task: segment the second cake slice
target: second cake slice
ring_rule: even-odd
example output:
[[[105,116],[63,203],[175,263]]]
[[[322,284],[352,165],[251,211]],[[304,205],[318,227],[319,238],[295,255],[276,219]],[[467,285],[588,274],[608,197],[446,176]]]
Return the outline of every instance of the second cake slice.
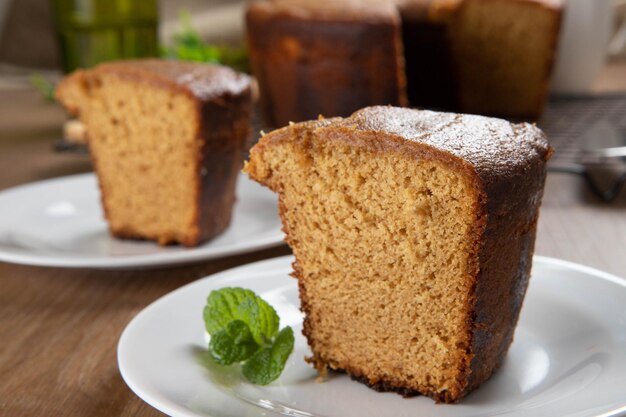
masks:
[[[57,98],[86,125],[90,151],[100,187],[104,209],[111,233],[116,237],[151,239],[163,244],[176,243],[192,246],[218,235],[229,225],[235,194],[235,185],[243,154],[244,143],[249,134],[252,102],[249,77],[222,66],[157,60],[138,60],[106,63],[89,70],[77,71],[63,81],[57,89]]]

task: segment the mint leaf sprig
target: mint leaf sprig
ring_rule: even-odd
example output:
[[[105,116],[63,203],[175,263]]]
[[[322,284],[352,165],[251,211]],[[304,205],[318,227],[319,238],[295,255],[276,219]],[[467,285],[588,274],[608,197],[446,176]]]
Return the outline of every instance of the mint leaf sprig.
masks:
[[[274,308],[249,289],[227,287],[212,291],[209,295],[203,313],[205,327],[211,338],[209,344],[209,354],[216,363],[226,366],[241,362],[243,375],[253,384],[266,385],[277,379],[282,372],[294,346],[294,337],[292,327],[286,326],[279,332],[279,318]]]
[[[184,9],[180,11],[180,30],[174,35],[170,45],[161,47],[161,57],[168,59],[187,61],[222,64],[233,68],[239,71],[250,72],[247,49],[242,46],[236,47],[225,45],[216,45],[205,42],[201,37],[199,33],[193,26],[191,21],[191,17],[188,11]]]

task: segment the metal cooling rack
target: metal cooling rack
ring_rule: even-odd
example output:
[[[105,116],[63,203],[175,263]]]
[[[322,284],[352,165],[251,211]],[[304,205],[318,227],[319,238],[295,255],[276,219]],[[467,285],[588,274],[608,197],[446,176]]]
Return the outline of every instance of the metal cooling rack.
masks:
[[[626,142],[626,95],[592,96],[560,96],[552,98],[539,125],[546,133],[555,152],[548,165],[548,171],[572,173],[582,176],[594,194],[603,201],[610,202],[618,196],[626,181]]]

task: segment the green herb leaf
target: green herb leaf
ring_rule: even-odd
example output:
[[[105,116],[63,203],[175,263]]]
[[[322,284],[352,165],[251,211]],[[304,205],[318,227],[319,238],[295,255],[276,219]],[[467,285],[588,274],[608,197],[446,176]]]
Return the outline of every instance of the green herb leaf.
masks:
[[[249,289],[227,287],[213,291],[209,295],[203,313],[206,329],[211,336],[209,347],[210,357],[217,363],[221,365],[230,365],[236,363],[243,363],[242,372],[247,379],[256,384],[266,385],[278,378],[282,372],[289,356],[293,350],[294,340],[293,330],[289,327],[284,328],[278,333],[279,318],[274,309],[266,302]]]
[[[212,358],[220,365],[228,365],[246,360],[252,356],[260,347],[254,340],[247,324],[240,320],[236,320],[229,323],[226,328],[217,332],[211,336],[209,347],[209,352]]]
[[[275,337],[278,331],[279,318],[274,309],[266,302],[251,291],[243,288],[223,288],[211,292],[207,300],[207,304],[204,310],[204,317],[206,329],[211,336],[227,327],[230,322],[237,320],[244,322],[249,328],[255,342],[262,347]]]
[[[294,344],[294,337],[292,327],[286,327],[281,330],[276,339],[271,347],[266,347],[258,351],[243,365],[242,370],[243,374],[250,382],[260,385],[266,385],[277,379],[282,372],[289,356],[293,350]]]
[[[224,45],[212,45],[205,42],[201,39],[200,35],[191,23],[191,18],[189,12],[185,10],[181,10],[180,15],[180,31],[173,36],[172,43],[168,46],[161,48],[161,54],[163,58],[188,61],[216,63],[226,65],[240,71],[249,72],[249,67],[247,50],[243,47],[232,47]]]
[[[39,73],[34,73],[29,78],[30,82],[36,89],[40,91],[46,101],[52,102],[56,99],[54,97],[55,91],[55,84],[45,78]]]
[[[244,299],[248,297],[256,297],[252,291],[239,288],[228,288],[212,291],[207,298],[207,304],[204,309],[203,315],[205,323],[206,329],[210,335],[224,329],[231,321],[236,320],[237,311],[239,306]]]
[[[237,313],[239,319],[247,323],[250,327],[254,340],[261,345],[269,343],[278,334],[279,318],[275,310],[269,304],[255,294],[255,298],[246,298],[239,306]]]

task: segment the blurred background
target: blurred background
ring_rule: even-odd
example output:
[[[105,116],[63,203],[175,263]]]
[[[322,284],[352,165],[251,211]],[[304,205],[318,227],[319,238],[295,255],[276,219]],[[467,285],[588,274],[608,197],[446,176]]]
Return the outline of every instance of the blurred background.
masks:
[[[61,78],[64,72],[63,52],[57,27],[60,21],[59,14],[86,5],[98,5],[106,9],[93,14],[97,19],[108,13],[126,14],[132,22],[121,23],[133,25],[132,19],[138,17],[142,24],[153,24],[156,30],[155,39],[143,41],[152,44],[152,50],[145,55],[159,55],[162,48],[173,43],[175,34],[181,31],[181,14],[186,15],[190,24],[202,39],[216,45],[230,45],[235,49],[241,47],[244,30],[243,13],[245,1],[235,0],[193,0],[129,1],[125,0],[103,1],[0,0],[0,102],[3,108],[0,120],[0,139],[14,140],[22,136],[41,136],[45,133],[59,137],[66,116],[61,107],[41,97],[51,93],[48,89]],[[83,50],[103,51],[107,45],[100,45],[90,48],[83,44]],[[124,58],[118,51],[113,51],[110,58]]]
[[[20,67],[54,69],[60,69],[62,65],[61,52],[53,21],[55,1],[46,0],[0,0],[0,62]],[[179,25],[180,11],[187,10],[191,16],[192,23],[204,38],[216,43],[237,43],[241,41],[244,29],[243,20],[243,8],[246,1],[238,0],[161,0],[158,4],[158,35],[162,43],[170,42]],[[152,2],[132,1],[126,3],[133,4],[150,3]],[[122,2],[110,1],[105,3],[113,4]],[[55,3],[80,3],[59,1]]]
[[[0,119],[0,141],[21,141],[25,137],[37,138],[41,150],[45,140],[55,143],[68,136],[65,112],[50,99],[54,85],[67,71],[105,60],[131,57],[154,56],[224,63],[249,72],[245,42],[244,12],[247,2],[240,0],[147,0],[143,1],[53,0],[0,0],[0,102],[3,108]],[[626,0],[564,0],[565,7],[550,85],[551,97],[538,123],[547,133],[557,151],[550,166],[551,170],[582,175],[593,193],[599,198],[609,201],[617,195],[626,178],[625,158],[618,152],[626,152],[626,6]],[[123,26],[127,32],[124,39],[92,36],[91,29],[112,24]],[[590,152],[588,148],[609,148],[618,153],[617,158],[605,158],[603,154]],[[63,172],[83,171],[89,168],[85,158],[82,168]],[[70,156],[63,156],[54,160],[63,165]]]
[[[626,0],[566,0],[568,9],[561,32],[560,48],[552,83],[554,91],[602,91],[617,78],[626,78],[619,65],[606,67],[605,63],[622,64],[626,67]],[[27,69],[58,70],[62,69],[62,54],[54,24],[54,4],[66,4],[67,8],[77,1],[21,0],[0,0],[0,63],[2,67],[1,76],[8,77],[13,69]],[[204,40],[217,44],[238,45],[242,43],[244,32],[243,10],[246,2],[242,0],[160,0],[157,5],[158,33],[159,42],[164,45],[170,44],[176,32],[180,27],[180,11],[188,11],[192,24]],[[151,3],[152,2],[125,2],[131,4]],[[604,71],[603,76],[599,76],[600,70]],[[113,1],[109,4],[124,2]]]

